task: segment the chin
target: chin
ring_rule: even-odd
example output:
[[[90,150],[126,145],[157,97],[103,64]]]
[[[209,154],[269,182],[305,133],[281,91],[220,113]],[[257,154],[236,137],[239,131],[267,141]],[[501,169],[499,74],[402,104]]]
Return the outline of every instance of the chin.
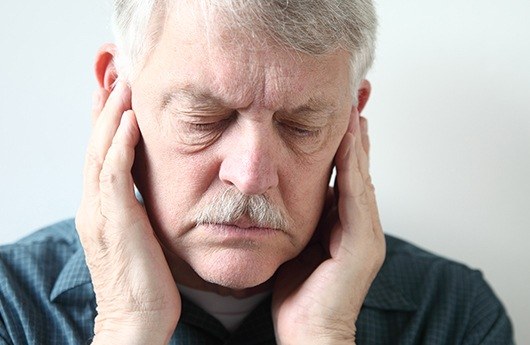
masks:
[[[191,266],[198,275],[205,281],[224,287],[231,289],[238,290],[250,288],[260,285],[270,279],[284,260],[275,259],[271,256],[261,255],[243,250],[243,252],[237,252],[238,250],[230,249],[232,250],[223,250],[213,253],[206,254],[197,262],[190,262]]]

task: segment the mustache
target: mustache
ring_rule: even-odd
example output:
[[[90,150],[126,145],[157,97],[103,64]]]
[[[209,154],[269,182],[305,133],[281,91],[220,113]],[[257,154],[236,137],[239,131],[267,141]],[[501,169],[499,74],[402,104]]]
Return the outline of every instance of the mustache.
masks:
[[[240,193],[235,187],[231,187],[218,194],[198,211],[194,218],[194,222],[198,225],[205,224],[223,224],[235,222],[245,216],[254,226],[283,230],[287,229],[289,225],[288,218],[282,210],[271,202],[267,196],[263,195],[247,195]]]

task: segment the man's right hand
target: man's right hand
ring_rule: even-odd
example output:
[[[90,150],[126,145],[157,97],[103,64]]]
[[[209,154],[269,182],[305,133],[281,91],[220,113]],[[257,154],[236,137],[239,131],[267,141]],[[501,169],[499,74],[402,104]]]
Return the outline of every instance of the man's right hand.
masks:
[[[87,151],[84,172],[84,189],[81,204],[76,216],[76,225],[85,254],[96,297],[98,315],[95,320],[94,344],[167,344],[180,318],[181,302],[179,294],[161,247],[156,238],[144,208],[135,197],[131,169],[134,161],[135,147],[139,140],[140,134],[134,113],[131,109],[131,91],[124,82],[118,82],[111,94],[102,88],[94,95],[93,120],[93,131]]]

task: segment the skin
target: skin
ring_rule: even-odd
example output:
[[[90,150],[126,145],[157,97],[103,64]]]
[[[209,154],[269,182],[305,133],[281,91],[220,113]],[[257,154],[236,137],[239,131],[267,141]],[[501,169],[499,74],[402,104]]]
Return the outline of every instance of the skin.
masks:
[[[170,17],[160,41],[139,76],[128,84],[119,81],[111,92],[117,76],[114,60],[116,53],[114,45],[103,46],[96,60],[96,74],[100,86],[95,95],[93,111],[94,130],[87,150],[83,199],[75,220],[92,277],[98,307],[94,343],[167,344],[180,316],[181,301],[175,282],[196,288],[244,297],[266,289],[273,289],[273,318],[278,344],[353,343],[355,336],[355,321],[370,285],[383,262],[385,245],[368,170],[368,141],[365,121],[358,116],[370,95],[370,84],[365,80],[358,91],[357,107],[351,96],[347,53],[340,51],[317,58],[276,47],[258,48],[248,44],[245,49],[230,51],[228,43],[216,41],[208,46],[203,27],[181,11],[182,18]],[[287,216],[289,224],[285,229],[251,228],[240,222],[228,225],[196,226],[192,216],[215,195],[232,186],[246,195],[263,194]],[[332,165],[337,167],[336,190],[327,188]],[[135,182],[145,199],[145,207],[135,199],[133,188]]]

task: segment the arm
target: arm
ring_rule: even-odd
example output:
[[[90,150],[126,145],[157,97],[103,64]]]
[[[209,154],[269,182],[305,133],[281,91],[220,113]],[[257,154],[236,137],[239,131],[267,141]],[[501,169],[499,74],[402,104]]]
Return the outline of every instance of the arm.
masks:
[[[130,108],[130,90],[125,83],[119,82],[111,94],[101,88],[96,94],[93,112],[94,127],[87,151],[84,172],[84,187],[82,201],[76,217],[76,225],[84,249],[96,296],[98,314],[95,320],[94,344],[163,344],[168,342],[180,316],[180,297],[161,248],[154,235],[145,210],[135,198],[131,170],[134,159],[134,149],[139,140],[140,136],[134,113]]]
[[[329,226],[322,231],[329,234],[329,239],[311,245],[296,259],[283,266],[277,280],[273,297],[273,318],[277,341],[281,344],[354,344],[356,331],[355,324],[365,297],[372,282],[384,261],[385,251],[385,241],[378,215],[374,192],[368,171],[368,142],[366,123],[363,118],[359,123],[359,117],[355,117],[355,133],[347,132],[340,145],[335,158],[337,176],[335,193],[330,193],[329,200],[331,205],[323,214],[323,226]]]

